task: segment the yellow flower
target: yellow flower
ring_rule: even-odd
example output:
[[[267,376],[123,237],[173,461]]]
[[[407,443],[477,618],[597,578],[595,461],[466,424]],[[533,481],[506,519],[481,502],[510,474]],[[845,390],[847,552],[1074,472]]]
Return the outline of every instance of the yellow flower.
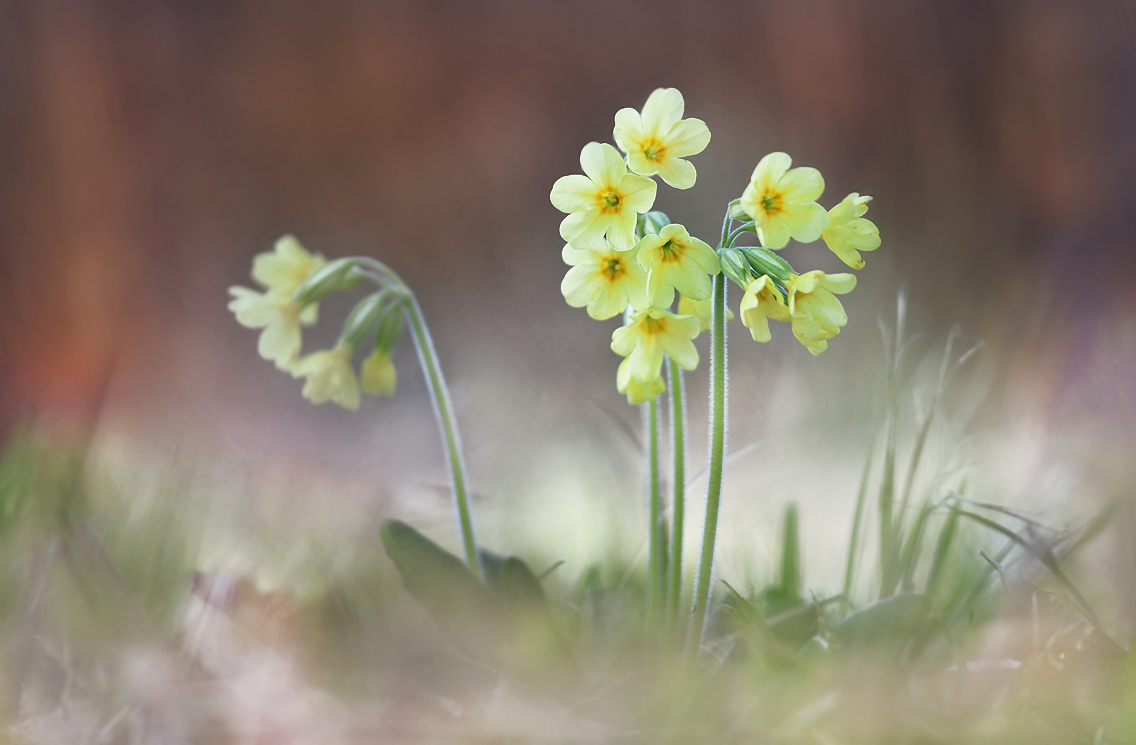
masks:
[[[682,119],[684,101],[680,91],[672,88],[660,88],[651,93],[640,113],[631,108],[620,109],[615,118],[614,140],[627,155],[631,171],[646,176],[657,173],[669,185],[678,189],[688,189],[696,183],[696,168],[684,158],[703,152],[710,140],[710,132],[704,122],[698,119]]]
[[[783,248],[790,238],[806,243],[818,240],[828,221],[828,213],[816,201],[824,191],[824,182],[820,172],[813,168],[797,168],[789,170],[792,158],[783,152],[775,152],[767,155],[759,162],[740,200],[740,209],[753,220],[762,246],[771,249]]]
[[[693,300],[681,294],[676,312],[680,315],[692,315],[698,320],[700,327],[700,333],[709,330],[711,326],[712,304],[712,298],[701,300]],[[734,318],[733,312],[726,308],[726,321]]]
[[[630,376],[641,383],[648,383],[660,375],[664,353],[668,355],[681,367],[690,371],[698,365],[698,354],[691,340],[699,334],[699,323],[695,317],[678,315],[656,308],[650,308],[645,311],[633,314],[626,325],[615,330],[612,336],[611,348],[615,353],[628,358]]]
[[[645,383],[638,382],[631,374],[630,358],[625,358],[620,364],[617,371],[617,390],[626,395],[630,405],[639,404],[651,401],[666,390],[666,384],[661,374],[652,380]]]
[[[604,320],[624,312],[629,304],[639,311],[647,306],[646,289],[646,274],[637,263],[633,251],[618,251],[605,243],[601,250],[581,250],[566,244],[562,251],[563,260],[572,267],[562,281],[561,290],[568,304],[573,307],[586,307],[589,315],[598,320]]]
[[[706,243],[696,238],[692,238],[684,226],[677,224],[671,224],[662,228],[658,234],[648,234],[641,239],[637,248],[637,259],[640,266],[647,271],[647,293],[651,305],[660,308],[668,308],[673,301],[675,288],[684,295],[699,300],[710,297],[712,287],[710,277],[720,271],[717,253]]]
[[[317,321],[318,305],[313,303],[303,308],[292,300],[292,296],[305,279],[327,263],[321,255],[308,253],[293,236],[285,236],[276,243],[274,252],[262,253],[255,257],[251,277],[267,289],[262,293],[244,287],[236,286],[229,288],[233,298],[228,307],[236,316],[238,323],[249,328],[264,328],[258,340],[258,352],[263,358],[273,361],[280,369],[287,369],[295,360],[301,348],[301,325],[311,325]]]
[[[397,371],[389,355],[383,353],[377,348],[363,361],[360,371],[359,381],[363,392],[373,396],[392,396],[395,392],[397,381]]]
[[[760,342],[768,342],[771,338],[768,319],[785,322],[791,319],[790,311],[780,291],[768,276],[763,275],[749,283],[745,290],[739,309],[743,325],[750,329],[753,340]]]
[[[271,291],[283,295],[291,296],[305,279],[328,262],[322,255],[308,253],[294,236],[286,235],[279,239],[274,246],[274,252],[261,253],[254,258],[252,274],[253,279]]]
[[[846,273],[827,275],[821,271],[811,271],[801,275],[791,277],[788,287],[788,306],[791,317],[794,336],[814,355],[818,355],[827,348],[827,339],[834,337],[847,322],[847,316],[840,302],[834,295],[850,292],[856,285],[856,276]]]
[[[868,209],[867,203],[872,197],[851,193],[841,202],[829,211],[829,224],[822,232],[821,237],[832,251],[846,264],[855,269],[863,269],[864,263],[858,251],[876,250],[881,244],[878,227],[870,221],[862,217]]]
[[[351,360],[353,350],[348,342],[340,342],[333,349],[316,352],[300,359],[290,368],[294,377],[307,377],[302,395],[314,404],[321,404],[329,400],[348,410],[358,410],[361,396],[359,384]]]
[[[616,149],[610,145],[591,142],[581,151],[581,165],[586,176],[574,175],[562,177],[555,182],[550,195],[551,202],[557,209],[570,214],[561,222],[560,231],[562,238],[578,249],[602,250],[605,232],[611,245],[618,250],[630,250],[635,244],[634,231],[638,214],[648,211],[654,203],[657,187],[654,181],[628,173],[626,164]]]

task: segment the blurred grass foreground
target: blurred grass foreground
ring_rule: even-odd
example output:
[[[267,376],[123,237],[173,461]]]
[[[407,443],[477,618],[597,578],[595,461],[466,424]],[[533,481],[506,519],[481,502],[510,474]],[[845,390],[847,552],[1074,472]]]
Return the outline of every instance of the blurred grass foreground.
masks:
[[[487,584],[477,583],[458,559],[408,525],[363,512],[326,530],[314,514],[233,514],[228,479],[177,453],[107,441],[74,440],[27,428],[10,437],[0,464],[0,605],[3,609],[0,702],[6,743],[239,743],[470,742],[1119,743],[1136,741],[1136,673],[1129,664],[1126,595],[1114,591],[1088,558],[1102,534],[1126,534],[1128,480],[1114,484],[1118,498],[1064,526],[1026,509],[987,502],[976,472],[935,440],[951,436],[952,392],[974,385],[971,356],[953,333],[946,345],[902,342],[875,444],[867,449],[861,478],[840,489],[856,505],[845,542],[820,587],[810,579],[803,547],[811,516],[790,502],[779,523],[773,551],[723,565],[699,661],[693,667],[645,628],[646,577],[642,554],[596,555],[589,566],[564,568],[554,552],[527,549],[521,558],[482,549]],[[878,507],[893,504],[891,528],[886,534]]]

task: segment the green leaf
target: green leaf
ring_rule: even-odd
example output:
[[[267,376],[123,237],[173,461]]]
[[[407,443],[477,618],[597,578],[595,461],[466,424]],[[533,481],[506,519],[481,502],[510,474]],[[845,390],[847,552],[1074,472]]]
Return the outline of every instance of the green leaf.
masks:
[[[488,588],[479,583],[463,562],[404,522],[387,519],[381,527],[381,539],[387,554],[400,572],[406,589],[424,606],[445,633],[453,638],[467,653],[477,657],[495,657],[505,638],[506,626],[504,609]]]
[[[917,593],[895,595],[855,611],[831,628],[834,640],[845,648],[867,646],[900,642],[916,631],[931,617],[932,601],[928,595]]]

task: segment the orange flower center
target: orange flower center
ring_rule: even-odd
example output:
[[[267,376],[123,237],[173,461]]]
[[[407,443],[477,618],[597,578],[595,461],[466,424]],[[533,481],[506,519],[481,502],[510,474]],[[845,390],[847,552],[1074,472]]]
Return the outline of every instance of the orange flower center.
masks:
[[[601,273],[610,281],[616,280],[625,270],[621,259],[614,257],[609,257],[601,263]]]
[[[665,154],[665,147],[657,140],[653,139],[644,144],[642,151],[645,158],[653,162],[657,162],[663,158]]]
[[[783,200],[781,194],[768,189],[762,196],[760,200],[761,207],[766,214],[770,216],[775,215],[781,212],[783,208],[782,204]]]

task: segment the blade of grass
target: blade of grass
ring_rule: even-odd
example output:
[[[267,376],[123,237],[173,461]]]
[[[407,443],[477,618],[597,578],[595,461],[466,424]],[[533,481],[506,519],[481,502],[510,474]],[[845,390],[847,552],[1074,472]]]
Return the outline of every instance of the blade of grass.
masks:
[[[897,570],[903,576],[900,584],[901,592],[908,593],[913,591],[913,577],[915,568],[918,564],[919,548],[928,518],[933,510],[933,505],[929,501],[923,505],[905,542],[901,553]]]
[[[846,612],[851,606],[851,596],[859,550],[860,531],[866,500],[868,480],[874,453],[875,443],[873,442],[869,447],[858,491],[851,532],[842,594],[844,599],[843,606]]]
[[[1013,531],[992,520],[965,510],[959,510],[959,514],[1007,537],[1025,549],[1038,560],[1073,597],[1078,608],[1103,636],[1111,640],[1099,618],[1087,600],[1063,571],[1049,547],[1036,545],[1036,542],[1023,538]]]
[[[795,503],[790,503],[786,508],[783,527],[780,586],[783,592],[796,594],[799,590],[801,583],[800,552],[798,522],[798,511]]]
[[[931,566],[929,570],[925,588],[925,593],[934,597],[944,570],[957,530],[959,515],[958,504],[951,506],[950,512],[939,534],[934,553]]]

